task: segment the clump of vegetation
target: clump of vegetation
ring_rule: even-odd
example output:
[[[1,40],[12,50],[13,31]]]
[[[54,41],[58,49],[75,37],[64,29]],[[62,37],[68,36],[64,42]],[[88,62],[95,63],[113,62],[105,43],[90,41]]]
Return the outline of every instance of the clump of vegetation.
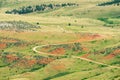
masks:
[[[44,80],[48,80],[59,77],[64,76],[75,72],[62,72],[57,74],[56,75],[45,78]]]
[[[74,47],[71,49],[74,51],[81,50],[81,44],[79,43],[74,43]]]
[[[75,3],[67,3],[57,4],[53,4],[49,3],[51,4],[44,4],[32,6],[25,6],[27,7],[24,6],[19,8],[19,9],[8,10],[4,13],[11,14],[25,14],[34,12],[39,11],[44,11],[53,9],[63,7],[77,6],[79,5]]]
[[[114,28],[112,27],[119,27],[119,20],[118,22],[111,19],[115,19],[113,18],[98,18],[98,20],[105,22],[104,26],[110,27]]]
[[[119,6],[120,4],[120,0],[111,0],[113,1],[105,2],[97,5],[99,6],[103,6],[114,5],[112,4]]]
[[[105,22],[109,24],[114,24],[113,21],[110,21],[109,18],[99,18],[97,19]]]
[[[68,23],[68,26],[71,26],[71,23]]]
[[[99,52],[105,55],[107,55],[120,48],[120,46],[118,46],[114,47],[107,48],[104,50]]]

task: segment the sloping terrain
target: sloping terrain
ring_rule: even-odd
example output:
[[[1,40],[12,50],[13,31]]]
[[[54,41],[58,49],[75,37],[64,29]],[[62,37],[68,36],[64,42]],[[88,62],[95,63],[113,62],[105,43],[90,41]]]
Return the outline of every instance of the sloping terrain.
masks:
[[[0,80],[120,80],[120,23],[120,19],[119,0],[0,0]],[[12,11],[9,15],[9,11]],[[8,13],[5,12],[8,11]]]

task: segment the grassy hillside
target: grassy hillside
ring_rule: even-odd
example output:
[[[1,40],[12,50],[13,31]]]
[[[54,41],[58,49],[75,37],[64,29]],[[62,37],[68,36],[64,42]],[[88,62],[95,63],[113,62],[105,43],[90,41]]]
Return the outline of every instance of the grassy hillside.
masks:
[[[92,18],[105,17],[110,16],[108,15],[115,17],[113,16],[117,16],[119,13],[119,8],[118,8],[114,6],[114,7],[112,6],[109,10],[108,7],[100,7],[96,5],[99,3],[101,3],[105,1],[93,0],[95,1],[82,0],[80,1],[76,0],[72,1],[74,0],[69,1],[65,0],[66,1],[62,0],[61,1],[57,0],[51,1],[47,0],[45,1],[37,0],[39,1],[35,0],[37,1],[30,0],[32,1],[27,0],[25,1],[20,1],[13,0],[9,1],[4,1],[3,4],[7,4],[2,7],[5,7],[1,10],[3,10],[3,14],[6,10],[10,10],[16,8],[16,9],[24,6],[33,6],[41,4],[45,3],[44,4],[54,3],[52,4],[65,3],[70,3],[68,2],[72,3],[76,3],[80,5],[77,7],[70,7],[62,8],[54,10],[50,10],[41,12],[38,12],[34,14],[34,13],[32,14],[37,15],[39,13],[41,15],[45,17],[46,16],[52,16],[50,15],[57,16],[70,16],[81,17],[85,17],[89,18],[88,17]],[[112,14],[111,12],[114,12],[114,10],[116,14]],[[105,13],[103,14],[105,15],[101,15],[101,12]],[[90,15],[94,13],[94,16],[90,16]]]
[[[111,0],[51,0],[0,0],[0,80],[120,80],[120,22],[120,13],[119,6],[114,5],[104,6],[98,6],[98,4],[106,3],[107,2],[111,2]],[[55,4],[64,4],[67,3],[72,3],[79,4],[79,6],[67,6],[56,8],[51,9],[47,9],[43,11],[34,11],[29,13],[23,14],[8,14],[4,13],[8,10],[19,9],[24,6],[25,7],[32,6],[34,9],[36,5],[46,4],[44,5]]]

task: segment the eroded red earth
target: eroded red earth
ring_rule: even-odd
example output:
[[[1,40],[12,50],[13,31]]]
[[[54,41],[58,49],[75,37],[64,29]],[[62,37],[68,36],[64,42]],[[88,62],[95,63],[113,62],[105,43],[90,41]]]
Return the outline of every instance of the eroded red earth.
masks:
[[[89,58],[87,57],[91,54],[85,54],[80,57],[87,58]]]
[[[103,38],[103,36],[98,34],[82,34],[84,35],[80,34],[76,36],[80,37],[78,38],[80,39],[76,40],[76,42],[80,42],[89,41],[97,39],[99,39]]]
[[[41,64],[39,65],[43,64],[46,65],[55,60],[56,59],[50,58],[43,58],[37,59],[33,58],[30,56],[21,57],[21,58],[14,54],[8,54],[3,58],[8,62],[6,63],[10,63],[17,62],[13,64],[15,65],[12,66],[16,67],[20,67],[24,68],[31,67],[37,64]],[[1,56],[0,56],[1,58],[3,57]]]
[[[7,44],[5,43],[0,43],[0,49],[3,49],[7,47]]]
[[[118,55],[120,55],[120,49],[117,49],[115,50],[111,53],[108,55],[103,58],[105,59],[111,59]]]
[[[20,58],[16,56],[11,54],[10,54],[6,55],[6,57],[8,62],[12,62],[18,60]]]
[[[39,60],[36,62],[39,64],[48,64],[54,60],[55,59],[49,58],[43,58]]]
[[[58,48],[50,52],[50,54],[61,54],[61,55],[65,54],[65,49],[63,48]]]

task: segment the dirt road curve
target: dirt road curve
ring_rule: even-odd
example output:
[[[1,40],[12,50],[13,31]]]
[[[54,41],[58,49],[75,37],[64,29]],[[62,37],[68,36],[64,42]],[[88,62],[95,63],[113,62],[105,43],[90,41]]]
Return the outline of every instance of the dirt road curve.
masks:
[[[90,62],[97,64],[103,65],[111,68],[119,68],[120,70],[120,67],[116,66],[114,66],[103,63],[92,60],[85,58],[76,56],[72,56],[72,58],[76,58]]]
[[[110,68],[116,68],[120,69],[120,67],[116,66],[114,66],[103,63],[92,60],[85,58],[77,56],[70,56],[73,58],[79,59],[90,62],[97,64],[106,66]],[[50,46],[50,44],[48,44],[47,45],[43,45],[34,47],[33,50],[34,52],[39,53],[42,55],[46,56],[50,55],[51,56],[59,56],[55,54],[50,54],[43,52],[37,50],[37,48],[41,48],[46,46]],[[62,45],[60,44],[51,44],[52,45]],[[61,56],[61,55],[60,54],[60,56]]]

